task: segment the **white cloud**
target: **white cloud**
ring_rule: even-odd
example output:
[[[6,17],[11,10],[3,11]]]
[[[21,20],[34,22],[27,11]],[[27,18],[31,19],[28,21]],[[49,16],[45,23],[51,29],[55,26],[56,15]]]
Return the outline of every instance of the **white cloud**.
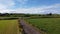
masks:
[[[0,3],[0,11],[1,13],[30,13],[30,14],[35,14],[36,13],[36,14],[40,14],[40,13],[42,14],[42,13],[50,13],[51,12],[51,13],[60,13],[60,4],[54,4],[54,5],[50,5],[50,6],[38,6],[38,7],[30,7],[30,8],[18,8],[18,9],[12,10],[12,9],[7,9],[9,6],[11,7],[11,6],[15,5],[14,2],[12,2],[12,0],[8,1],[8,3],[6,3],[6,5],[4,5],[4,4]],[[20,2],[24,4],[25,1],[27,1],[27,0],[20,0]],[[11,1],[12,3],[10,3]],[[1,0],[0,0],[1,1]],[[6,1],[6,0],[5,1]],[[9,3],[10,3],[10,4]]]
[[[0,11],[2,9],[6,9],[6,6],[2,4],[0,4]]]
[[[15,4],[13,0],[0,0],[0,3],[5,5],[12,6]]]
[[[6,13],[7,12],[8,14],[10,10],[8,8],[13,6],[14,5],[16,4],[12,1],[14,0],[0,0],[0,13]]]
[[[19,2],[22,7],[28,0],[0,0],[0,9],[10,9],[10,8],[14,8],[16,4],[16,2]],[[15,2],[15,1],[17,1]],[[17,6],[16,6],[17,7]]]
[[[8,9],[10,7],[14,6],[15,4],[13,0],[0,0],[0,8],[3,9]]]
[[[0,13],[11,13],[12,11],[12,13],[16,10],[7,9],[3,9],[5,10],[0,10]]]
[[[45,6],[39,7],[41,6],[37,7],[33,7],[29,8],[22,8],[16,9],[15,13],[25,13],[36,14],[34,13],[38,14],[42,13],[40,14],[44,13],[44,14],[52,12],[50,13],[60,13],[60,4],[53,4],[55,5]]]

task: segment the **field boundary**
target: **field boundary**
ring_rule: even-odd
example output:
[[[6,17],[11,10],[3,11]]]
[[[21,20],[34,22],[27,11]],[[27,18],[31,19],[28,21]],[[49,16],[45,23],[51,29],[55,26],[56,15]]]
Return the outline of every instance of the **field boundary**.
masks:
[[[32,27],[34,26],[29,25],[31,24],[26,23],[26,21],[22,19],[20,19],[20,23],[23,29],[24,34],[42,34],[34,28]],[[24,23],[23,24],[23,22],[24,22]]]
[[[23,21],[28,24],[34,28],[36,30],[40,32],[40,34],[47,34],[47,33],[41,30],[29,23],[25,20]]]

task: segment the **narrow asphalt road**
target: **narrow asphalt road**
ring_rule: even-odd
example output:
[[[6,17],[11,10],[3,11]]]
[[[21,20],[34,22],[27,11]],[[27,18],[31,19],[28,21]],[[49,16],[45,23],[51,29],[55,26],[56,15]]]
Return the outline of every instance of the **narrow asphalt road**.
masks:
[[[20,20],[20,24],[21,24],[25,33],[26,34],[40,34],[40,32],[36,30],[28,24],[23,21],[25,20]]]

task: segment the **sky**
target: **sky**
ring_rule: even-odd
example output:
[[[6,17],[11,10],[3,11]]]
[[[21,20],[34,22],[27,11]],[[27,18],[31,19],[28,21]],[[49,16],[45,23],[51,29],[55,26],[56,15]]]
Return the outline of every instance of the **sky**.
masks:
[[[0,0],[0,13],[23,13],[36,14],[45,14],[49,13],[60,14],[60,0]]]

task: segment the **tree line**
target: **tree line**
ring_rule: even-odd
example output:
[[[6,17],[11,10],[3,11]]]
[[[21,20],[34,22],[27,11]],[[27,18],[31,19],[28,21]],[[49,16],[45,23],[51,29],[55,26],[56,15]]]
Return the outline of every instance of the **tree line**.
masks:
[[[53,16],[56,17],[60,17],[60,15],[58,14],[51,14],[53,13],[45,14],[29,14],[17,13],[0,13],[0,17],[42,17],[40,16],[45,17],[51,16],[49,17]]]

